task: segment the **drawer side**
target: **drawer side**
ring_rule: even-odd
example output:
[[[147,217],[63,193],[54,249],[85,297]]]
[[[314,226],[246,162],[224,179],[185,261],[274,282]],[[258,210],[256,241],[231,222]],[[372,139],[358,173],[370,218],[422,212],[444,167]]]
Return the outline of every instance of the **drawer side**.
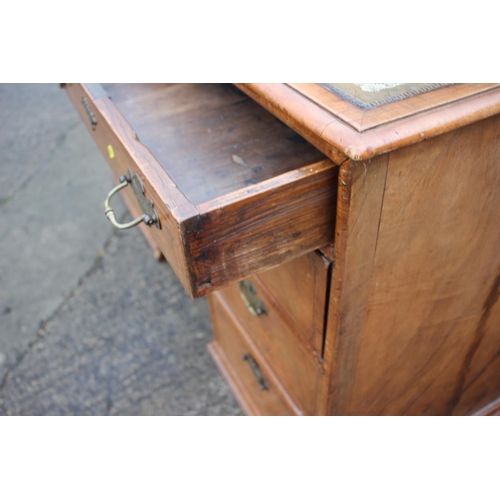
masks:
[[[160,249],[186,290],[192,295],[192,278],[186,258],[187,254],[181,230],[181,224],[183,220],[194,216],[198,213],[178,190],[166,173],[159,165],[147,149],[137,138],[134,131],[121,115],[102,88],[98,86],[88,86],[81,84],[67,84],[65,88],[72,102],[95,142],[114,174],[118,177],[126,175],[129,169],[139,175],[144,186],[146,198],[151,199],[160,220],[161,230],[153,226],[146,229]],[[107,193],[103,192],[103,202]],[[90,120],[89,111],[94,120]]]

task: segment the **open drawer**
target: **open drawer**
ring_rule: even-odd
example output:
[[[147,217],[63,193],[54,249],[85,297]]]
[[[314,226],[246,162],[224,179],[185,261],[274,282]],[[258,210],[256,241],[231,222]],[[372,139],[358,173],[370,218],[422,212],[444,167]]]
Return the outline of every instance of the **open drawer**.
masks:
[[[157,221],[149,227],[149,231],[191,297],[199,297],[221,287],[290,260],[333,241],[335,220],[338,170],[335,164],[285,125],[233,86],[227,84],[67,84],[65,88],[102,153],[117,176],[125,176],[123,189],[135,189],[138,207],[152,202]],[[127,187],[126,179],[135,181]]]

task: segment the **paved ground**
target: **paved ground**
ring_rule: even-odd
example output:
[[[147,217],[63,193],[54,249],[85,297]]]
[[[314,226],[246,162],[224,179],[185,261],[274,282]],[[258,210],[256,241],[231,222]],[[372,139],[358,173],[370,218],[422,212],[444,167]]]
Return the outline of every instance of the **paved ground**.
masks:
[[[168,264],[156,262],[138,229],[122,232],[114,230],[102,214],[102,202],[111,185],[110,171],[63,91],[56,85],[0,85],[0,415],[108,415],[238,415],[241,411],[209,358],[205,348],[212,335],[206,302],[188,298]],[[116,199],[117,213],[122,220],[128,218],[125,210]]]

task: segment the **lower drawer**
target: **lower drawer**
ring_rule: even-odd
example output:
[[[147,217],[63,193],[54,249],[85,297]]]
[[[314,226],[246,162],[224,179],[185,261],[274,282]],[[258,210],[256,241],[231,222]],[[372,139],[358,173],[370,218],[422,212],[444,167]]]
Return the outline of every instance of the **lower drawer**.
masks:
[[[284,320],[274,305],[272,298],[257,279],[253,278],[243,282],[251,285],[251,293],[256,301],[261,304],[262,312],[256,315],[251,312],[240,293],[239,284],[229,286],[217,292],[218,296],[222,297],[262,357],[269,365],[281,384],[303,414],[313,415],[317,413],[317,394],[323,371],[321,363],[311,350],[310,346],[305,342],[300,340]]]
[[[216,341],[209,344],[209,352],[218,368],[230,386],[235,397],[245,413],[252,415],[291,415],[295,414],[285,403],[276,388],[268,371],[261,360],[257,358],[255,351],[251,349],[243,339],[241,331],[223,300],[219,300],[216,296],[210,295],[208,299]]]
[[[280,309],[291,321],[294,327],[312,347],[318,356],[322,357],[326,301],[327,301],[328,278],[331,262],[319,252],[310,252],[305,255],[260,274],[256,277],[263,284],[275,300],[276,308]]]

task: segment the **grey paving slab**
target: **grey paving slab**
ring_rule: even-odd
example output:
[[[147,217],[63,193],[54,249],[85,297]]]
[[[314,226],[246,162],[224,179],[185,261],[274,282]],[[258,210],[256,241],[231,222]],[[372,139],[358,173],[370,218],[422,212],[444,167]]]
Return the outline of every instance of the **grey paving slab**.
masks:
[[[34,141],[29,149],[19,154],[18,147],[7,144],[7,155],[2,152],[1,161],[4,182],[9,183],[16,177],[9,172],[22,171],[26,156],[31,158],[25,162],[36,166],[27,178],[13,190],[0,206],[0,380],[33,339],[42,323],[51,317],[95,260],[99,250],[113,234],[113,228],[107,224],[103,214],[103,198],[112,185],[109,169],[82,124],[74,123],[63,114],[58,129],[54,123],[60,117],[56,113],[51,122],[51,137],[59,137],[48,154],[46,143]],[[20,106],[15,97],[5,103],[5,88],[1,113],[12,104],[19,115],[25,115],[22,136],[36,136],[43,124],[39,117],[30,122],[33,108]],[[60,100],[68,100],[63,91],[54,86]],[[118,199],[117,213],[123,215],[125,209]],[[45,86],[32,86],[32,93],[44,90]],[[50,110],[55,107],[52,98],[46,103]],[[39,98],[42,102],[46,92],[41,92]],[[32,135],[28,130],[30,126],[34,130]],[[41,114],[49,121],[49,115]]]
[[[205,345],[212,338],[206,302],[188,299],[167,263],[155,262],[138,229],[124,233],[114,231],[102,214],[102,202],[112,184],[109,169],[63,91],[55,85],[0,86],[0,415],[94,415],[117,414],[137,415],[240,414],[240,410],[206,354]],[[126,217],[124,206],[116,199],[116,212],[122,220]]]
[[[73,110],[69,99],[65,97],[57,84],[0,84],[0,203],[7,201],[14,193],[28,181],[33,174],[47,163],[57,145],[64,141],[67,131],[78,124],[79,118]]]
[[[0,414],[33,415],[238,415],[240,411],[227,386],[220,377],[206,351],[206,345],[212,335],[206,300],[192,301],[185,293],[168,264],[156,262],[138,231],[116,234],[111,240],[102,258],[89,272],[80,286],[63,306],[55,318],[47,324],[20,364],[8,378],[0,395]]]

